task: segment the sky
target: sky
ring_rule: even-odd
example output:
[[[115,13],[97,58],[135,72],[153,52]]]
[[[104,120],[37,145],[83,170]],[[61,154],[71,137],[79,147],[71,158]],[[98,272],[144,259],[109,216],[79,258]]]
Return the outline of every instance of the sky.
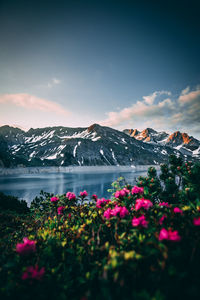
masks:
[[[200,139],[200,61],[199,57],[200,49],[200,22],[198,1],[170,1],[142,1],[127,0],[119,1],[105,0],[42,1],[0,0],[0,126],[6,124],[24,129],[52,126],[83,127],[96,123],[121,130],[127,128],[136,128],[140,130],[150,127],[160,131],[173,132],[179,130]]]

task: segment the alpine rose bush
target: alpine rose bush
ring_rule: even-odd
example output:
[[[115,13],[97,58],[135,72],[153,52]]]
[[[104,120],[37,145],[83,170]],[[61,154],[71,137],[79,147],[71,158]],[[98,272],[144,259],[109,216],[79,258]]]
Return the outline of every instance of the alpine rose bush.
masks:
[[[27,215],[17,215],[1,211],[0,216],[1,235],[0,252],[0,298],[4,300],[17,299],[23,300],[66,299],[80,300],[103,299],[117,300],[115,299],[139,300],[198,299],[200,291],[200,278],[199,274],[200,256],[200,164],[189,162],[183,162],[180,157],[172,157],[169,165],[165,164],[160,166],[159,176],[154,167],[150,167],[145,177],[140,176],[134,186],[119,178],[111,187],[109,199],[99,198],[94,194],[90,199],[84,190],[77,198],[74,193],[70,192],[54,197],[50,194],[46,193],[33,201]]]

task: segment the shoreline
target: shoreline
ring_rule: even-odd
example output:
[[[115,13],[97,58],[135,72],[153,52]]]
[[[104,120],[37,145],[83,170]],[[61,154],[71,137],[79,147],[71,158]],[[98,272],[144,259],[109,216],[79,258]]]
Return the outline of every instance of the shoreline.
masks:
[[[149,167],[153,167],[157,170],[159,170],[160,166],[156,165],[140,165],[132,166],[129,165],[125,166],[75,166],[61,167],[63,166],[55,167],[27,167],[5,168],[0,168],[0,176],[11,175],[26,174],[30,174],[51,173],[95,173],[99,172],[100,173],[105,172],[107,173],[116,171],[121,172],[128,172],[132,171],[135,172],[140,171],[144,171],[148,170]]]

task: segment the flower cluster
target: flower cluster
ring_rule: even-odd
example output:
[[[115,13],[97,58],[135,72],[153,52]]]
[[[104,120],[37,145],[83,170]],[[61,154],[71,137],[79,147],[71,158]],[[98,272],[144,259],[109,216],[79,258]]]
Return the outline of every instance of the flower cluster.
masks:
[[[178,207],[176,207],[173,209],[174,213],[178,213],[182,215],[183,215],[183,210]]]
[[[29,240],[26,236],[24,239],[23,237],[23,243],[18,243],[16,246],[16,252],[21,255],[26,255],[32,253],[36,251],[36,241]]]
[[[80,196],[83,198],[87,197],[88,195],[87,191],[85,190],[82,192],[80,192]]]
[[[36,266],[31,266],[27,267],[25,271],[22,275],[22,280],[29,280],[27,279],[35,280],[39,281],[42,280],[43,277],[45,272],[45,268],[43,266],[39,271],[39,269],[38,265],[34,265]]]
[[[129,212],[125,206],[121,207],[120,208],[117,204],[114,209],[109,208],[104,212],[104,216],[106,219],[110,219],[111,217],[119,215],[121,219],[122,218],[123,218],[129,214]]]
[[[121,190],[116,191],[114,196],[116,197],[114,198],[120,198],[118,199],[123,198],[129,194],[131,192],[126,188],[124,188]]]
[[[61,206],[57,208],[58,215],[62,215],[65,208],[65,206]]]
[[[200,217],[195,218],[193,220],[193,224],[196,226],[200,226]]]
[[[92,197],[93,200],[97,201],[98,197],[96,194],[93,194]]]
[[[144,188],[142,187],[134,186],[131,191],[132,195],[137,194],[143,194],[144,192]]]
[[[147,220],[146,222],[146,217],[143,215],[137,218],[138,217],[134,217],[132,220],[132,225],[133,227],[137,227],[139,226],[147,228],[148,224]]]
[[[22,225],[18,227],[16,235],[10,234],[9,248],[6,244],[2,259],[3,265],[0,280],[0,289],[4,296],[9,295],[9,299],[26,299],[29,294],[33,299],[38,298],[47,299],[52,297],[72,299],[95,299],[97,295],[95,287],[98,281],[98,299],[118,298],[123,299],[170,299],[179,298],[198,299],[199,291],[198,266],[200,262],[199,232],[200,226],[200,208],[199,195],[200,177],[190,163],[179,166],[179,158],[174,158],[176,165],[171,168],[166,165],[161,166],[161,173],[157,177],[155,168],[150,168],[146,177],[142,177],[137,181],[141,187],[127,185],[123,186],[124,179],[118,179],[112,186],[110,199],[99,198],[95,195],[86,199],[88,193],[84,191],[76,195],[71,192],[54,197],[45,194],[41,200],[35,201],[32,206],[32,214],[28,215],[27,221],[20,217]],[[7,227],[3,241],[9,240]],[[19,242],[16,246],[16,251],[12,250],[17,237]],[[184,180],[176,180],[176,177],[181,177],[184,173]],[[188,256],[187,268],[183,267]],[[181,287],[174,293],[175,286]],[[187,289],[186,293],[182,292],[182,287]],[[27,235],[22,244],[21,238]],[[175,183],[181,182],[180,187]],[[195,169],[200,171],[200,166]]]
[[[98,208],[102,208],[102,206],[104,206],[110,202],[112,201],[110,199],[100,198],[102,199],[98,199],[96,203],[96,207]]]
[[[145,208],[143,209],[148,210],[151,206],[152,208],[153,204],[150,200],[146,199],[142,198],[144,199],[137,199],[135,205],[135,209],[136,211],[142,208]]]
[[[49,200],[52,200],[50,201],[55,203],[59,201],[59,198],[55,196],[56,197],[50,197],[52,198]]]
[[[161,226],[166,218],[167,220],[167,216],[165,215],[164,215],[159,219],[159,223]]]
[[[76,195],[75,194],[71,192],[67,192],[66,195],[66,197],[70,200],[75,200],[76,199]]]
[[[170,206],[168,202],[163,202],[159,203],[160,208],[161,207],[165,207],[170,208]]]
[[[164,228],[162,228],[159,234],[159,239],[160,241],[165,240],[175,241],[177,242],[181,240],[181,236],[180,238],[178,231],[172,231],[171,229],[167,230]]]

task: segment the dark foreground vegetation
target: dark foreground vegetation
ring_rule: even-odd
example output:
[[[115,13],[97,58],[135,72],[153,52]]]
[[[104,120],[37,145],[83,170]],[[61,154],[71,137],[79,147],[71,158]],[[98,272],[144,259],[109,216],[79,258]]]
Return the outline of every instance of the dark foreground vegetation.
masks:
[[[112,184],[111,199],[100,199],[94,194],[91,200],[87,198],[87,191],[83,192],[78,196],[68,191],[66,195],[51,195],[44,193],[33,201],[29,210],[24,202],[19,202],[15,197],[9,198],[0,193],[1,256],[0,261],[0,293],[1,299],[76,299],[84,300],[88,299],[137,299],[141,300],[190,299],[199,299],[200,289],[200,164],[185,163],[179,158],[172,156],[168,165],[161,165],[161,172],[158,176],[154,168],[149,168],[147,177],[138,177],[137,186],[128,185],[122,178]]]

